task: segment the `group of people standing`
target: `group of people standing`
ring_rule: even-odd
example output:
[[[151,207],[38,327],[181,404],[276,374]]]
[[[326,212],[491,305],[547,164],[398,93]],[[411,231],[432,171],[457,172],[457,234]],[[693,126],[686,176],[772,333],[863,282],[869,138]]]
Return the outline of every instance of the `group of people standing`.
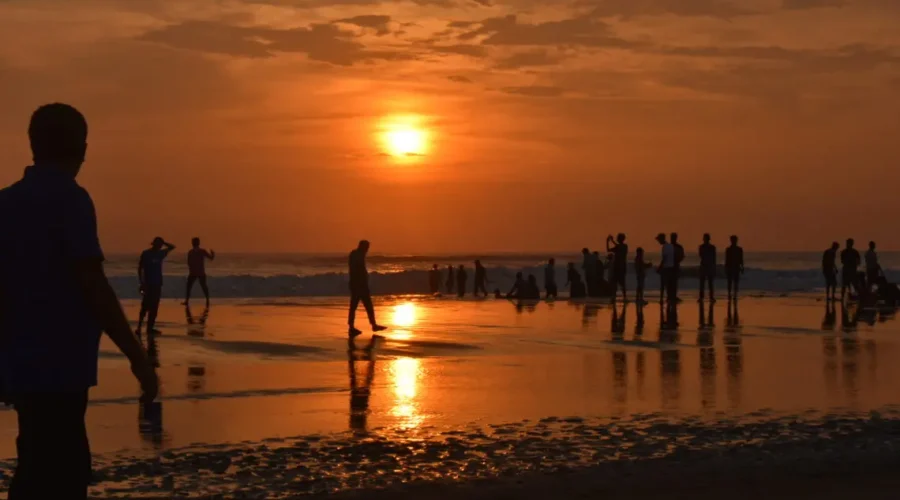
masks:
[[[858,297],[864,298],[872,292],[873,286],[878,285],[880,290],[889,288],[878,259],[875,242],[870,240],[868,249],[865,254],[865,270],[860,272],[859,268],[863,263],[860,254],[854,247],[855,243],[854,238],[846,239],[846,246],[840,253],[841,273],[841,300],[845,300],[848,290],[855,291]],[[826,284],[826,300],[835,301],[838,279],[838,272],[837,259],[840,246],[838,242],[833,242],[831,247],[824,252],[822,262],[822,269]]]

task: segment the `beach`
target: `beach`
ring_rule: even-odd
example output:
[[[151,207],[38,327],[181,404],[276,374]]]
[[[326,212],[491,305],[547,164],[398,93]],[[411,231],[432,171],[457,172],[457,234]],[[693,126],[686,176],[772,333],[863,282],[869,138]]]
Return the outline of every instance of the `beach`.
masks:
[[[144,418],[126,362],[105,338],[101,346],[100,385],[92,390],[87,419],[94,458],[96,498],[160,497],[287,498],[300,494],[338,493],[350,496],[385,488],[397,494],[415,494],[416,488],[438,488],[448,498],[471,496],[470,489],[532,493],[562,481],[576,495],[624,489],[623,469],[643,488],[650,477],[656,486],[707,469],[703,479],[763,476],[803,463],[813,475],[852,463],[884,464],[892,460],[900,409],[894,382],[900,376],[894,311],[829,310],[814,294],[742,298],[735,309],[724,301],[700,307],[686,291],[675,316],[654,302],[646,305],[559,301],[519,304],[504,300],[442,299],[420,296],[387,296],[375,300],[381,321],[391,328],[371,350],[368,332],[348,347],[345,298],[221,299],[205,315],[200,300],[189,312],[175,300],[165,300],[160,315],[162,333],[152,345],[162,383],[160,418]],[[14,455],[15,415],[0,410],[0,468],[8,478]],[[126,313],[135,318],[137,303],[126,300]],[[684,474],[660,473],[686,467]]]

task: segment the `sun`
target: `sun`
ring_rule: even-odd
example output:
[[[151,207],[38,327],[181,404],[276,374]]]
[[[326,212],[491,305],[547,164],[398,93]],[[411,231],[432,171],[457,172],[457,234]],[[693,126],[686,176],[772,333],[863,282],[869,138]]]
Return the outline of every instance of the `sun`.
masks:
[[[429,133],[422,123],[422,118],[416,115],[389,116],[380,124],[382,146],[385,153],[393,157],[401,158],[418,157],[426,155],[429,147]]]

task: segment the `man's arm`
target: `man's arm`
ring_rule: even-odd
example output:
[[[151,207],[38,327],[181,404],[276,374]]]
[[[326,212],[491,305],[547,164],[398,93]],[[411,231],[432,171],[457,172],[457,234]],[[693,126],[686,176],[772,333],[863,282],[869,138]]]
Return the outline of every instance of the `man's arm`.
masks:
[[[207,258],[210,260],[214,260],[216,255],[214,250],[209,250],[206,254]]]
[[[133,333],[115,294],[105,275],[101,261],[97,259],[84,259],[76,262],[75,269],[77,280],[92,315],[114,343],[130,362],[132,371],[140,383],[142,392],[142,401],[149,402],[156,398],[158,390],[158,383],[155,371],[148,359],[143,347]]]
[[[163,242],[164,247],[165,247],[163,251],[165,255],[167,255],[173,250],[176,248],[173,244],[167,242]]]

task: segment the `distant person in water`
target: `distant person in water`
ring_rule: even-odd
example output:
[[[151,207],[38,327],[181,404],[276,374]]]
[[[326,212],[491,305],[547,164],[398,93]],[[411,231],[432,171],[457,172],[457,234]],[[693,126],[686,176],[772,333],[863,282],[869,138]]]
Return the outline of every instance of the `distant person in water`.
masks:
[[[628,246],[625,242],[627,236],[623,233],[619,233],[615,239],[610,234],[607,239],[607,251],[613,253],[612,273],[613,299],[615,298],[619,287],[622,291],[623,300],[627,302],[626,277],[627,273],[628,251]]]
[[[660,276],[660,302],[667,300],[673,303],[675,296],[674,282],[678,279],[675,273],[675,249],[673,245],[667,242],[665,234],[661,233],[657,235],[657,241],[661,246],[661,261],[657,270]]]
[[[837,254],[840,247],[839,242],[833,242],[830,248],[825,251],[822,258],[822,270],[826,285],[826,300],[836,300],[837,280],[838,271],[836,262],[837,260]]]
[[[452,265],[448,265],[448,273],[446,283],[446,289],[448,294],[452,294],[454,292],[454,288],[456,284],[455,269]]]
[[[545,288],[547,299],[553,298],[557,298],[558,294],[555,272],[555,259],[551,258],[544,270]]]
[[[567,270],[567,281],[566,285],[570,290],[570,298],[575,299],[585,298],[586,294],[585,286],[581,279],[581,277],[577,271],[574,263],[569,263]]]
[[[457,282],[457,295],[461,298],[465,296],[465,293],[467,281],[467,273],[463,265],[460,265],[458,269],[456,274]]]
[[[474,296],[479,298],[479,293],[482,292],[484,297],[488,297],[488,292],[486,288],[487,277],[486,272],[486,268],[481,263],[479,259],[474,262],[475,267],[474,286]]]
[[[679,301],[678,296],[678,292],[681,274],[681,267],[685,257],[685,251],[682,245],[678,241],[678,234],[673,231],[670,235],[670,242],[674,250],[675,262],[672,285],[673,287],[673,293],[674,301]]]
[[[858,275],[858,269],[861,262],[861,258],[858,251],[854,247],[854,240],[851,238],[846,240],[846,248],[841,252],[840,256],[842,267],[842,291],[841,296],[843,301],[848,289],[852,287],[856,288],[858,293],[862,292],[859,286]]]
[[[726,249],[725,264],[725,269],[727,281],[728,297],[730,301],[733,297],[737,301],[741,277],[744,273],[744,262],[743,249],[738,244],[738,236],[732,235],[730,238],[731,245]]]
[[[147,332],[153,334],[160,333],[155,328],[161,296],[161,290],[163,283],[163,262],[175,246],[166,242],[162,237],[156,237],[151,244],[151,247],[143,252],[140,257],[138,267],[138,274],[140,286],[140,291],[143,296],[136,333],[140,335],[141,330],[145,316],[147,317]]]
[[[715,302],[714,285],[714,281],[716,276],[717,256],[716,248],[711,242],[711,236],[707,232],[703,237],[703,242],[699,247],[698,251],[700,260],[699,277],[700,283],[699,302],[704,301],[705,287],[708,283],[710,298],[710,302]]]
[[[518,298],[522,298],[525,290],[526,283],[523,276],[523,272],[517,272],[513,286],[506,296],[509,299]]]
[[[526,283],[525,287],[524,292],[520,298],[528,300],[540,300],[540,292],[538,284],[536,277],[532,274],[530,274]]]
[[[192,248],[188,253],[188,265],[189,273],[186,286],[186,297],[184,305],[188,306],[190,301],[192,288],[195,281],[198,281],[206,299],[206,305],[208,308],[210,301],[210,297],[205,270],[205,259],[215,260],[215,254],[214,250],[206,250],[200,247],[200,239],[196,237],[192,239]]]
[[[646,275],[647,270],[652,267],[652,263],[646,262],[644,256],[644,249],[641,247],[637,247],[634,265],[636,274],[637,285],[636,294],[636,300],[640,303],[644,303],[644,295]]]
[[[867,283],[867,287],[871,287],[878,282],[881,271],[876,250],[876,243],[873,241],[869,241],[869,248],[865,255],[865,260]]]
[[[360,302],[362,302],[367,314],[373,332],[383,331],[387,328],[377,324],[369,284],[366,263],[366,257],[371,244],[366,240],[360,240],[357,249],[350,252],[348,262],[349,268],[350,304],[348,320],[348,335],[352,339],[363,333],[355,327],[356,311]]]
[[[588,295],[593,295],[597,276],[597,261],[588,248],[583,248],[582,252],[583,258],[583,263],[582,267],[584,272],[585,282]]]
[[[439,269],[438,264],[434,264],[432,269],[428,272],[429,282],[429,289],[431,294],[434,295],[440,293],[440,288],[441,274]]]

